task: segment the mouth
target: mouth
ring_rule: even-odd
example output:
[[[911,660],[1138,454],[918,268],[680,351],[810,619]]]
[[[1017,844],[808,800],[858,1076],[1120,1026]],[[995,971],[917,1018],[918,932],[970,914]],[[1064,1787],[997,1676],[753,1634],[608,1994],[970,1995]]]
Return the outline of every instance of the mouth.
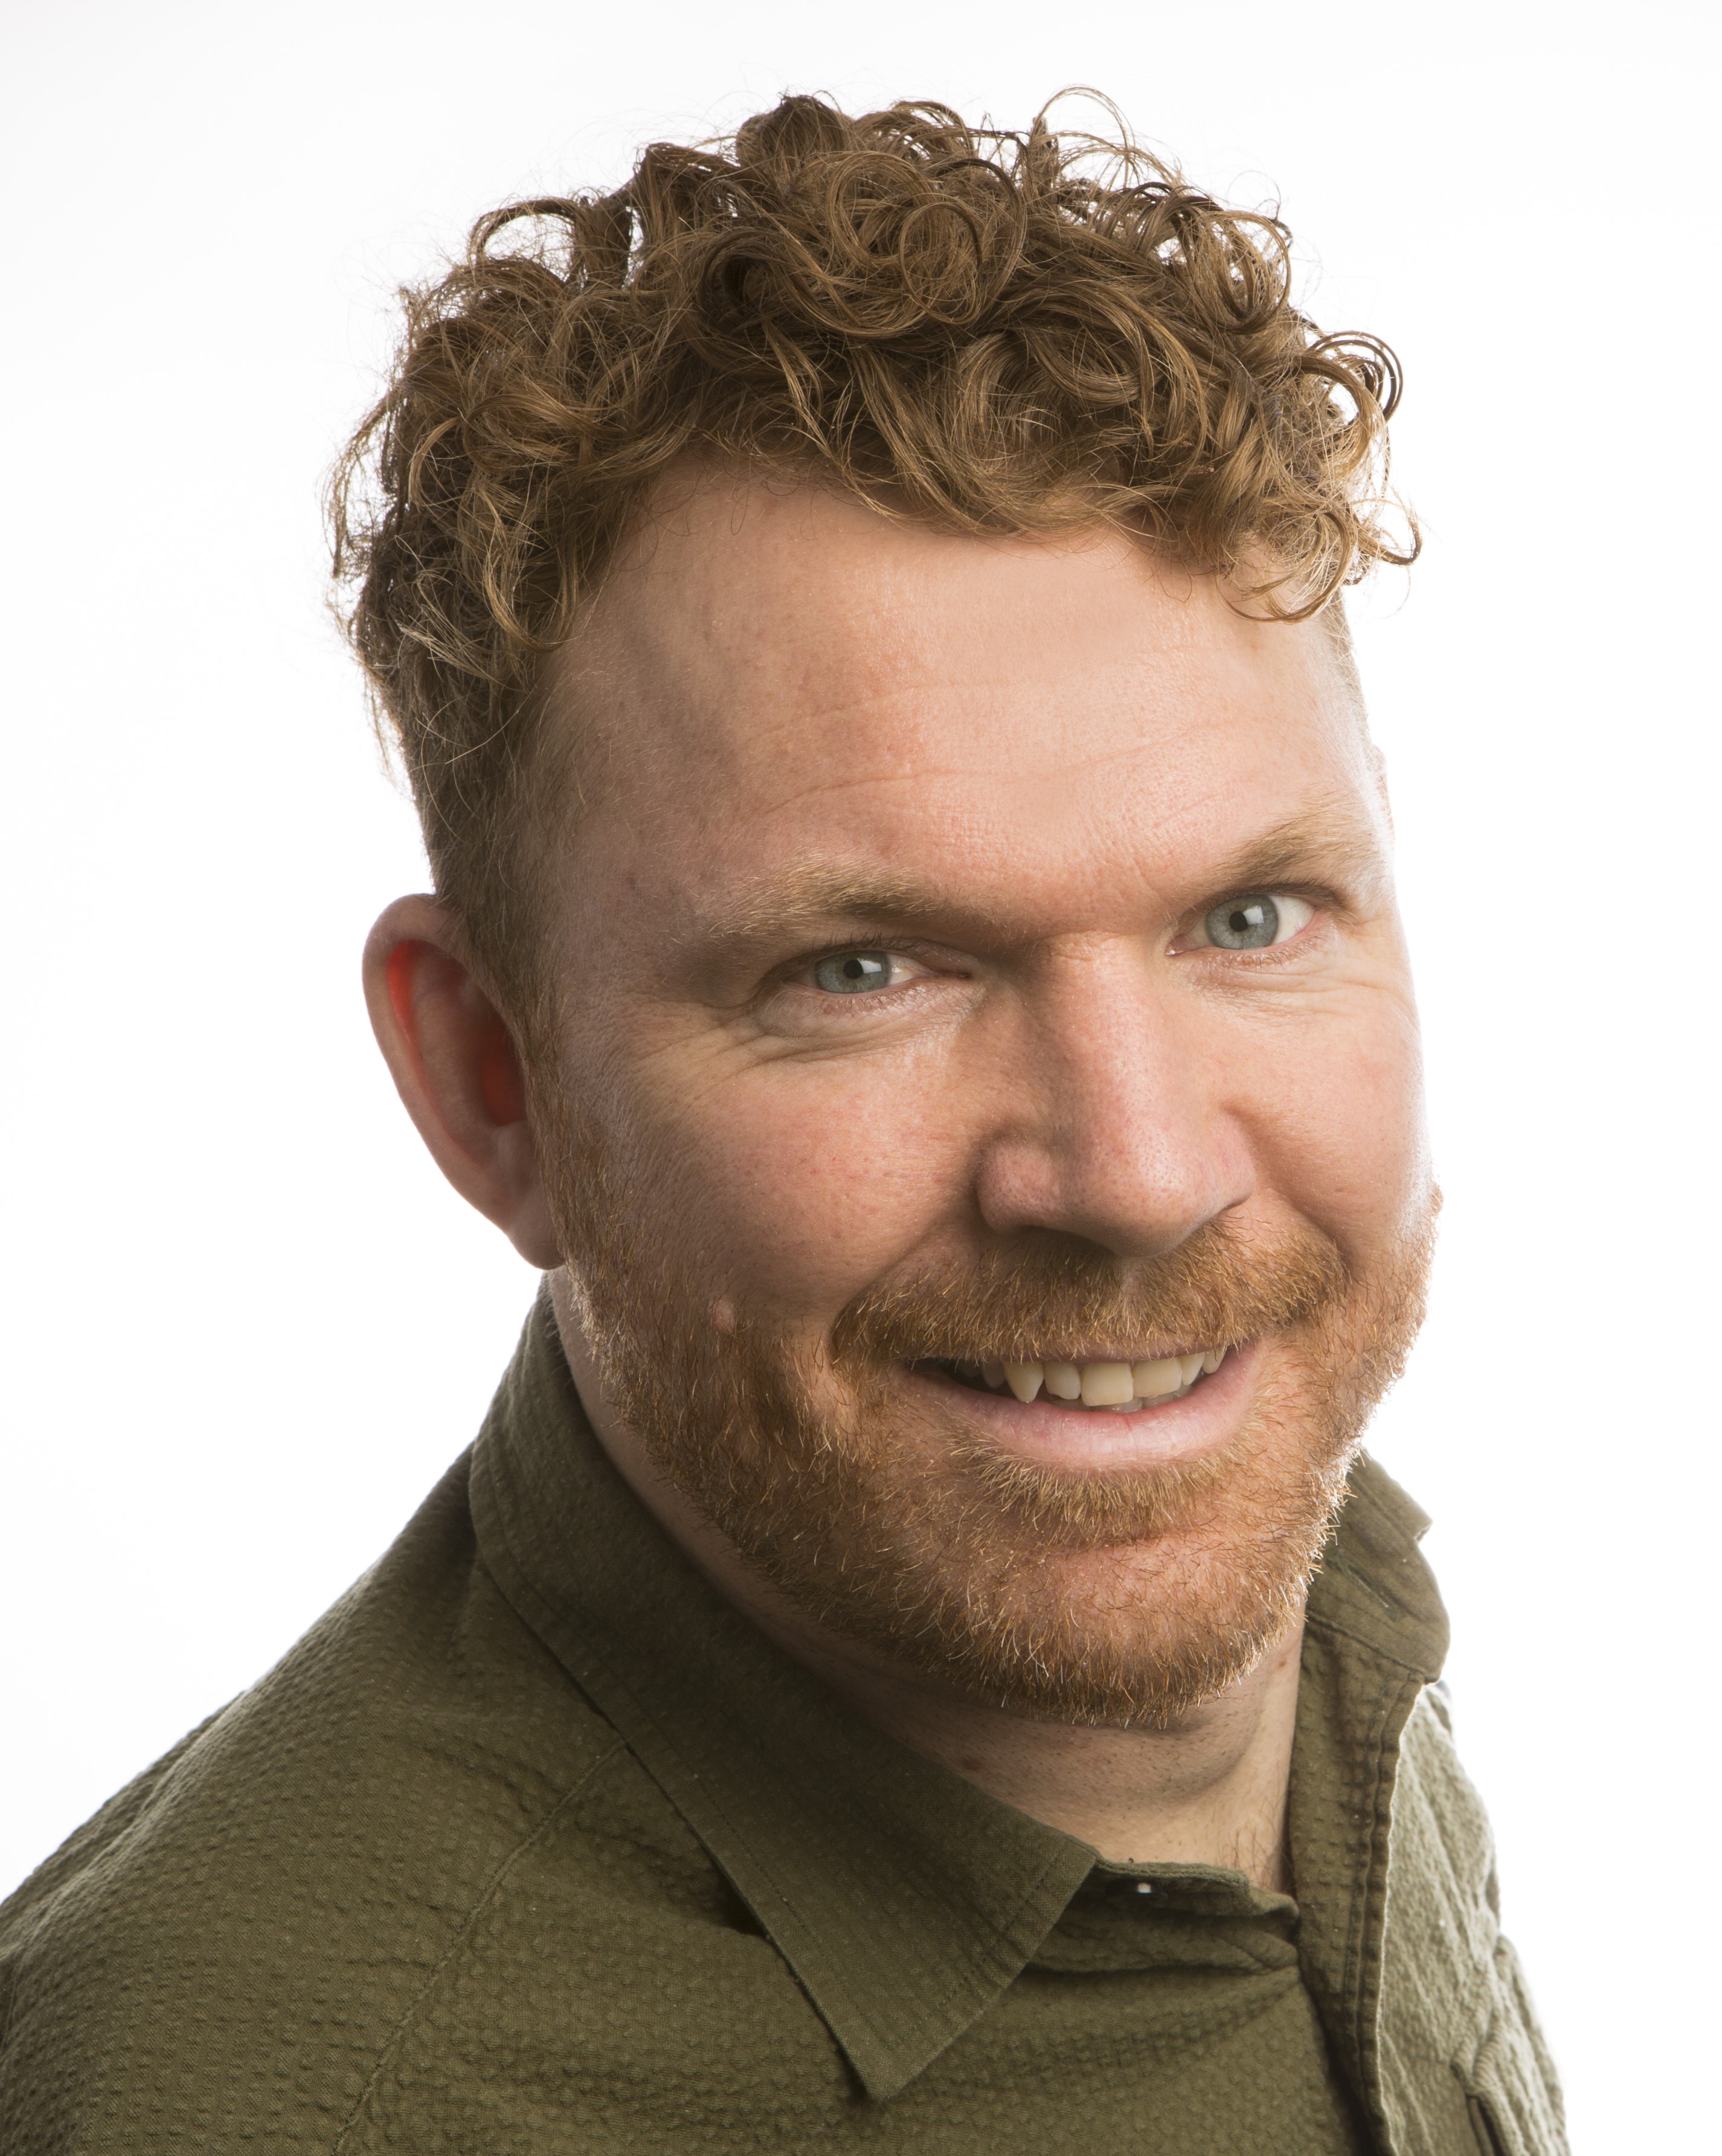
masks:
[[[1130,1361],[1101,1358],[1025,1362],[942,1360],[917,1365],[971,1390],[1012,1395],[1025,1406],[1041,1399],[1066,1409],[1130,1415],[1185,1399],[1220,1370],[1229,1350],[1222,1347]]]

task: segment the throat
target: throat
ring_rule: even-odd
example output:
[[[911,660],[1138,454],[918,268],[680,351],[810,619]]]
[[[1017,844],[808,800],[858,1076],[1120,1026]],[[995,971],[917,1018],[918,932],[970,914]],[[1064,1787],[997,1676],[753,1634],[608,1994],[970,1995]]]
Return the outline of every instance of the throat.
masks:
[[[1298,1695],[1302,1627],[1298,1624],[1257,1666],[1219,1696],[1165,1727],[1095,1727],[1020,1715],[951,1693],[924,1680],[842,1652],[814,1659],[817,1671],[879,1727],[1015,1809],[1087,1844],[1112,1863],[1185,1862],[1237,1871],[1264,1892],[1291,1892],[1286,1810]]]

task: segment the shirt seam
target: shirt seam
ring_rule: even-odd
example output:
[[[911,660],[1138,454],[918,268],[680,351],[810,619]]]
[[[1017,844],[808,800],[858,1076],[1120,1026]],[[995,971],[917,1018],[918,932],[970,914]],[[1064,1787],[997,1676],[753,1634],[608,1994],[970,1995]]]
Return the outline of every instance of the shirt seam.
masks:
[[[1437,1680],[1427,1667],[1427,1658],[1409,1659],[1403,1650],[1385,1645],[1379,1638],[1324,1609],[1307,1610],[1305,1622],[1309,1629],[1337,1635],[1418,1680],[1425,1686]]]
[[[1383,1697],[1371,1727],[1367,1751],[1371,1763],[1369,1847],[1361,1892],[1356,1897],[1345,1960],[1345,1991],[1352,2001],[1353,2041],[1370,2102],[1385,2137],[1388,2131],[1377,2036],[1380,1998],[1379,1950],[1373,2003],[1370,1996],[1367,1944],[1379,1904],[1384,1906],[1387,1889],[1391,1819],[1391,1792],[1385,1819],[1381,1796],[1386,1775],[1386,1729],[1412,1686],[1404,1681]],[[1400,1722],[1402,1732],[1416,1702],[1414,1697]],[[1407,1667],[1420,1691],[1422,1681],[1417,1671]]]
[[[491,1902],[506,1876],[583,1792],[591,1780],[626,1748],[618,1735],[615,1743],[589,1764],[534,1827],[500,1858],[484,1883],[456,1933],[380,2044],[366,2082],[331,2144],[331,2156],[336,2156],[356,2128],[378,2083],[384,2064],[398,2045],[449,1965],[465,1947],[474,1923]]]

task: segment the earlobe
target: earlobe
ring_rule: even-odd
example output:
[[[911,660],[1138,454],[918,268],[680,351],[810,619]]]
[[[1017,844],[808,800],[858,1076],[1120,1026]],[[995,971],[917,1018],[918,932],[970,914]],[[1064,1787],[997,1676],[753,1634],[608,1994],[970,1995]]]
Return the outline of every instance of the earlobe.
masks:
[[[561,1264],[526,1113],[525,1079],[517,1048],[506,1021],[463,960],[454,922],[435,897],[419,896],[399,899],[387,908],[370,933],[364,956],[365,992],[374,1030],[402,1099],[433,1157],[457,1191],[505,1231],[525,1260],[547,1270]]]

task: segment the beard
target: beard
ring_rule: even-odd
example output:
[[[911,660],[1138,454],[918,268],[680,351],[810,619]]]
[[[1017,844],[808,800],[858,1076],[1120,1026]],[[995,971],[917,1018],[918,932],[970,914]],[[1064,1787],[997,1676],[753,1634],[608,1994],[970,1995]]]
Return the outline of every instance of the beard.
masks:
[[[669,1240],[670,1211],[629,1201],[602,1132],[546,1087],[534,1103],[549,1196],[576,1310],[605,1394],[660,1471],[766,1581],[813,1623],[977,1700],[1021,1714],[1098,1727],[1164,1727],[1236,1683],[1299,1621],[1370,1414],[1401,1370],[1422,1319],[1437,1198],[1366,1274],[1353,1270],[1330,1236],[1305,1222],[1272,1235],[1215,1219],[1162,1258],[1125,1262],[1079,1238],[1040,1230],[965,1260],[888,1276],[857,1294],[823,1334],[728,1303],[734,1322],[714,1321],[715,1278]],[[1135,1343],[1135,1354],[1263,1342],[1240,1427],[1222,1450],[1146,1469],[1065,1471],[976,1440],[958,1393],[905,1369],[925,1362],[1052,1359],[1091,1342]]]

